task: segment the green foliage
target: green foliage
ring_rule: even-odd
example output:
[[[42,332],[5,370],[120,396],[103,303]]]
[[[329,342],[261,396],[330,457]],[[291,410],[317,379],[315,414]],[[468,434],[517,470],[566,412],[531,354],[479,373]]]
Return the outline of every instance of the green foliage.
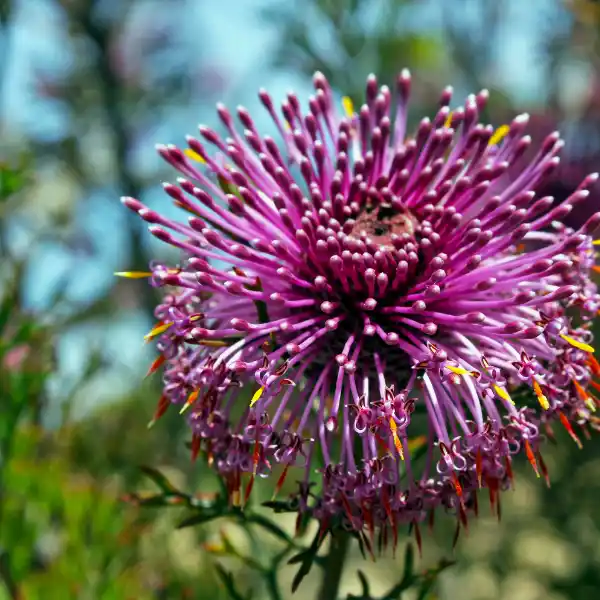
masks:
[[[278,572],[284,563],[297,567],[291,583],[291,592],[295,593],[316,565],[323,574],[329,567],[329,563],[337,551],[337,536],[349,536],[333,522],[331,530],[318,529],[308,545],[303,544],[302,535],[291,536],[274,520],[264,513],[264,509],[251,505],[244,507],[232,506],[225,488],[214,494],[193,495],[183,491],[161,471],[144,465],[141,470],[159,491],[130,494],[127,499],[131,504],[148,508],[179,508],[184,510],[184,518],[177,523],[180,529],[195,526],[206,526],[217,520],[223,525],[218,542],[205,545],[207,551],[215,557],[235,559],[256,575],[271,600],[280,600],[284,596],[278,585]],[[398,600],[406,590],[415,590],[419,599],[424,600],[433,587],[439,574],[453,563],[443,559],[435,567],[416,573],[413,547],[408,543],[405,555],[402,580],[379,599],[370,595],[368,581],[364,573],[358,572],[364,592],[361,596],[348,595],[348,600]],[[220,563],[215,563],[216,572],[229,598],[233,600],[251,600],[255,586],[242,591],[231,572]],[[259,554],[246,552],[237,546],[227,533],[227,526],[240,526],[249,542],[257,538],[261,540],[261,550]],[[280,508],[275,501],[264,502],[262,506],[287,512],[290,508],[285,502]],[[324,556],[321,551],[328,538],[333,539],[330,555]],[[264,533],[271,535],[275,543],[273,547],[265,545]]]
[[[22,595],[29,600],[52,598],[151,598],[144,586],[138,564],[136,540],[142,524],[138,522],[136,512],[130,509],[123,510],[113,493],[87,476],[70,472],[69,465],[60,455],[54,453],[57,440],[45,436],[42,431],[28,427],[21,427],[14,436],[11,460],[5,468],[4,477],[7,492],[3,500],[2,525],[0,539],[13,581],[17,582]]]
[[[15,161],[4,161],[0,160],[0,205],[25,187],[29,180],[30,172],[30,157],[24,153]]]

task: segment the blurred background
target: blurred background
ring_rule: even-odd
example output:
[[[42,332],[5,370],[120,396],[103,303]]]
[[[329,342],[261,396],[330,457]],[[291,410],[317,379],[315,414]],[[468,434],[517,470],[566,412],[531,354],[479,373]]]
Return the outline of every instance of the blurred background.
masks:
[[[433,113],[442,87],[453,84],[456,104],[485,86],[492,94],[484,119],[498,126],[524,110],[532,115],[530,132],[538,142],[557,127],[567,140],[561,168],[543,193],[567,195],[587,173],[600,169],[600,2],[589,0],[59,0],[0,0],[0,600],[227,598],[228,573],[234,574],[241,598],[271,598],[243,555],[260,544],[261,552],[277,552],[278,537],[241,531],[236,523],[223,518],[195,528],[175,529],[179,510],[142,510],[127,499],[132,490],[155,490],[138,466],[144,464],[159,468],[184,489],[209,493],[218,486],[201,464],[191,465],[182,420],[170,413],[149,431],[161,381],[143,376],[154,355],[141,341],[152,324],[155,298],[146,281],[118,280],[113,271],[144,270],[151,259],[170,255],[117,200],[128,194],[163,212],[172,210],[159,183],[175,176],[155,153],[155,143],[182,143],[200,121],[218,129],[214,103],[245,104],[263,132],[272,127],[255,94],[261,85],[281,100],[290,89],[306,98],[314,70],[323,70],[338,93],[360,100],[368,73],[389,84],[401,67],[410,67],[415,80],[412,119]],[[600,439],[591,439],[580,452],[565,436],[544,455],[553,480],[550,490],[521,463],[515,491],[504,495],[502,524],[486,510],[452,552],[453,523],[442,524],[425,540],[421,569],[446,556],[459,560],[438,579],[435,592],[438,599],[588,600],[600,592]],[[358,567],[370,578],[372,595],[383,594],[402,574],[402,556],[364,563],[356,549],[344,578],[343,593],[360,594]],[[279,574],[283,598],[288,598],[294,568],[285,566]],[[599,206],[600,185],[593,200],[570,220],[580,223]],[[296,597],[313,598],[315,583],[306,581]],[[293,519],[281,517],[280,526],[293,531]]]

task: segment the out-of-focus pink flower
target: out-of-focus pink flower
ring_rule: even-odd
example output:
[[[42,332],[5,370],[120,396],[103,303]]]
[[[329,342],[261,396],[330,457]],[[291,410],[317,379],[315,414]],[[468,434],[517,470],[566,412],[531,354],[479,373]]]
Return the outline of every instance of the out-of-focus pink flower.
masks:
[[[2,367],[9,371],[16,371],[20,369],[29,355],[31,348],[28,344],[21,344],[8,351],[4,356],[2,360]]]

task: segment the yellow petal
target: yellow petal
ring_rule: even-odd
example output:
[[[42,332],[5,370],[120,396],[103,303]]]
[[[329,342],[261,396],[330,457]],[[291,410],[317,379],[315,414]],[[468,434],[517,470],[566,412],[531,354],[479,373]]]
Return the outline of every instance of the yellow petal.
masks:
[[[510,127],[507,125],[502,125],[494,132],[489,141],[489,145],[491,146],[499,144],[510,131]]]
[[[569,336],[564,334],[560,334],[561,339],[562,338],[572,346],[585,352],[594,353],[595,349],[591,346],[575,339]]]
[[[189,158],[193,160],[201,163],[205,163],[206,162],[198,153],[193,150],[189,148],[185,148],[187,149],[184,149],[184,154]]]
[[[350,97],[346,96],[345,95],[342,99],[342,105],[345,113],[347,117],[352,117],[354,114],[354,106],[352,101]]]
[[[133,279],[139,279],[153,276],[151,272],[128,271],[123,272],[115,272],[114,275],[119,277]]]
[[[254,394],[250,402],[250,407],[251,407],[259,400],[263,393],[265,389],[262,385]]]
[[[506,390],[497,385],[493,385],[494,389],[498,396],[504,400],[509,402],[513,404],[514,406],[514,402]]]

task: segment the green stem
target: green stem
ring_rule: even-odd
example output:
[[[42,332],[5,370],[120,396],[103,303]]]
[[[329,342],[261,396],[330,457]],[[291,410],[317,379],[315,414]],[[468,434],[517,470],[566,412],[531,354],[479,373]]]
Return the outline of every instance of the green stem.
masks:
[[[325,564],[324,575],[320,590],[318,596],[318,600],[337,600],[341,581],[345,563],[347,557],[351,539],[350,535],[345,532],[336,532],[332,537],[331,543]]]
[[[282,600],[281,592],[280,591],[277,580],[277,570],[275,569],[265,574],[267,575],[265,578],[268,592],[271,600]]]

